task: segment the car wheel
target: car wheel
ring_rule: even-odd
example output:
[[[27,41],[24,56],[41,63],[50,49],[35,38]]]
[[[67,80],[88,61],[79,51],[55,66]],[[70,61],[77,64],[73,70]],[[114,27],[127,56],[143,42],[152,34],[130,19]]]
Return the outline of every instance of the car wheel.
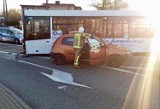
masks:
[[[19,39],[15,39],[14,42],[15,44],[19,44],[20,43]]]
[[[53,63],[57,65],[63,65],[66,61],[65,57],[61,54],[55,54],[54,57],[51,57]]]
[[[118,55],[111,55],[113,56],[109,56],[109,57],[106,61],[106,65],[112,67],[119,67],[122,63],[122,58]]]

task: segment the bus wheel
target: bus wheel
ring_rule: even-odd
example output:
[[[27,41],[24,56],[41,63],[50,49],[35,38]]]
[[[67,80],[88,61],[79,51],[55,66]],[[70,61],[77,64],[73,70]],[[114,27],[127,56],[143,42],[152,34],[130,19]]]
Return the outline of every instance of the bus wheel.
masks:
[[[122,63],[122,58],[118,55],[113,55],[111,56],[107,59],[105,63],[106,63],[107,66],[112,67],[119,67]]]
[[[57,65],[61,65],[65,64],[66,60],[64,56],[61,54],[55,54],[53,58],[52,56],[52,62]]]
[[[14,39],[14,43],[17,44],[21,43],[20,42],[19,39],[15,38],[17,39]]]

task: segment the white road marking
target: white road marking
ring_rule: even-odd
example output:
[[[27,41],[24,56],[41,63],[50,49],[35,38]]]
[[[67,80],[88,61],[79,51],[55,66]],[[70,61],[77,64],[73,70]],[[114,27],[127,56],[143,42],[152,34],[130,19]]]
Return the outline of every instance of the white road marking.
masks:
[[[32,65],[38,67],[50,70],[54,71],[52,70],[54,69],[44,66],[43,66],[29,62],[21,60],[18,60],[18,62],[19,62]]]
[[[6,54],[10,54],[17,55],[17,53],[13,53],[4,51],[0,51],[0,53]]]
[[[149,56],[133,56],[139,58],[149,59]]]
[[[141,70],[146,69],[148,68],[146,68],[133,66],[120,66],[120,68],[124,68],[133,69],[143,69]]]
[[[0,53],[7,54],[10,52],[0,51]]]
[[[114,70],[119,71],[130,74],[135,75],[139,75],[143,76],[143,74],[136,72],[134,72],[122,69],[109,67],[105,66],[103,66],[97,65],[100,67],[106,68]],[[18,60],[19,62],[32,65],[38,67],[46,69],[51,70],[53,71],[54,69],[47,67],[36,64],[29,62],[21,60]]]
[[[51,70],[53,71],[52,75],[41,72],[41,74],[42,74],[53,80],[57,82],[65,83],[66,84],[78,86],[92,89],[92,88],[85,85],[73,82],[73,78],[71,74],[69,73],[54,69],[44,66],[29,62],[21,60],[18,60],[18,62],[19,62],[31,65],[42,68],[46,69]]]
[[[118,68],[114,68],[105,66],[98,66],[101,67],[106,68],[118,71],[130,74],[134,75],[138,75],[143,76],[143,74],[136,72],[134,72],[122,69]]]
[[[48,59],[52,59],[50,57],[46,57],[38,56],[39,58]]]
[[[77,83],[73,81],[73,76],[69,73],[61,71],[54,69],[52,75],[45,73],[42,72],[40,73],[46,76],[54,81],[67,84],[77,86],[83,87],[91,89],[91,88],[85,85]]]
[[[64,89],[64,91],[67,87],[67,85],[63,85],[65,86],[60,86],[56,88],[58,89]]]

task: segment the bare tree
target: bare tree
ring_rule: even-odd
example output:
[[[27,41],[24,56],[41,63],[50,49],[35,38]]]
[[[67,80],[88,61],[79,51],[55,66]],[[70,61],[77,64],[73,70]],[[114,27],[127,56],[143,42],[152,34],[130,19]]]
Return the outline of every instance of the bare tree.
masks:
[[[128,3],[127,3],[122,0],[100,0],[99,2],[95,2],[92,0],[94,2],[90,5],[92,6],[99,10],[113,10],[113,9],[117,10],[128,7]]]
[[[19,24],[20,19],[21,21],[21,11],[16,9],[10,9],[8,12],[8,26],[18,26]]]
[[[20,10],[16,9],[10,9],[8,12],[8,20],[11,21],[16,21],[21,19],[21,15]]]

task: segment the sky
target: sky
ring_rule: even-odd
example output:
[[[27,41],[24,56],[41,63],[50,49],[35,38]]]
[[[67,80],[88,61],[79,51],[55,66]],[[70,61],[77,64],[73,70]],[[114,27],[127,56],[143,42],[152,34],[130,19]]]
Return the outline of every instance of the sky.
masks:
[[[46,2],[46,0],[7,0],[8,8],[11,9],[9,8],[14,8],[18,9],[19,8],[20,9],[21,8],[20,5],[23,5],[21,4],[26,5],[41,5],[41,4]],[[50,4],[51,3],[55,3],[55,1],[60,1],[60,3],[62,3],[75,4],[77,6],[81,6],[83,10],[95,10],[95,8],[91,7],[90,8],[90,3],[91,5],[92,1],[96,1],[94,0],[48,0]],[[3,10],[3,0],[0,0],[0,10]]]
[[[90,6],[91,3],[98,1],[101,1],[99,0],[48,0],[50,4],[51,3],[55,3],[55,1],[60,1],[60,3],[62,3],[75,4],[77,6],[81,6],[83,10],[95,10],[95,8]],[[21,9],[20,5],[41,5],[41,4],[46,2],[46,0],[7,0],[8,7],[9,9],[13,8],[17,9]],[[141,8],[138,6],[142,4],[144,0],[124,0],[128,2],[130,7],[129,9],[133,10]],[[0,0],[0,10],[3,10],[3,0]]]
[[[160,9],[158,4],[159,4],[158,0],[124,0],[122,1],[127,1],[129,4],[129,8],[127,9],[132,10],[151,10]],[[48,0],[50,4],[51,3],[55,3],[55,1],[60,1],[60,3],[76,4],[74,5],[78,6],[81,6],[83,10],[95,10],[95,8],[90,6],[90,4],[96,1],[101,1],[99,0]],[[21,9],[20,5],[41,5],[41,4],[46,2],[46,0],[7,0],[8,6],[9,9],[13,8],[17,9]],[[3,0],[0,0],[0,11],[2,11],[3,7]]]

